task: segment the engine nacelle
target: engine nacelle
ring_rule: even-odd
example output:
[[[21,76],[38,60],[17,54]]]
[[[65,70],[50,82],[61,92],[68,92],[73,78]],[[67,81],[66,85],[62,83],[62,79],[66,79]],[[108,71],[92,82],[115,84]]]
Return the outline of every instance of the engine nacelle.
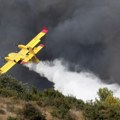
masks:
[[[26,49],[28,48],[24,45],[18,45],[18,48],[21,49]]]
[[[8,57],[3,58],[7,61],[13,61],[13,59],[9,57]]]

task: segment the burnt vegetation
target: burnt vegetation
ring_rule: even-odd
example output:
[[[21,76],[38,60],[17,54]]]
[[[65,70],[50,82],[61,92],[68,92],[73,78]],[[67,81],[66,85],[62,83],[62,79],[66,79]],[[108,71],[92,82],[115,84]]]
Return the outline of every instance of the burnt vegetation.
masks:
[[[7,119],[8,120],[51,120],[49,119],[58,120],[79,120],[77,119],[84,120],[119,120],[120,118],[120,99],[113,96],[113,92],[109,90],[106,88],[99,89],[98,93],[99,99],[97,99],[93,102],[92,100],[90,101],[85,102],[81,100],[77,100],[76,98],[68,96],[64,96],[60,93],[59,92],[54,90],[55,89],[49,89],[42,91],[37,90],[35,87],[30,88],[29,86],[20,82],[9,76],[4,75],[0,77],[0,97],[11,101],[13,101],[5,104],[9,104],[9,108],[10,112],[14,113],[13,115],[9,116],[8,114]],[[7,114],[5,110],[0,106],[0,111],[0,116],[4,114],[4,115]],[[0,105],[2,104],[2,102],[0,98]]]

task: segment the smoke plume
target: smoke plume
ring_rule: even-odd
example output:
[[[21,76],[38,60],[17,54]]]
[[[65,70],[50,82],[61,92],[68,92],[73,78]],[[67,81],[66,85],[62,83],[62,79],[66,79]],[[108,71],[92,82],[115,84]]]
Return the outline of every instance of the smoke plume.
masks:
[[[69,70],[68,65],[59,60],[55,60],[52,62],[46,61],[35,64],[31,63],[26,65],[29,69],[38,73],[42,76],[47,78],[49,81],[54,83],[54,88],[65,95],[69,96],[73,96],[77,98],[78,99],[83,99],[84,101],[89,100],[96,100],[94,99],[98,97],[97,95],[97,91],[98,93],[99,88],[103,88],[106,87],[114,92],[115,96],[120,97],[120,90],[118,85],[116,84],[114,84],[108,85],[102,82],[100,78],[99,78],[95,75],[93,73],[87,72],[82,72],[84,71],[78,72],[73,71],[75,72]]]
[[[18,51],[17,46],[19,44],[25,44],[29,42],[37,33],[39,33],[43,26],[48,26],[49,32],[43,40],[46,46],[38,56],[41,60],[52,60],[62,58],[66,60],[69,64],[72,70],[74,71],[74,65],[77,65],[81,66],[79,70],[83,69],[91,71],[99,76],[103,80],[108,83],[116,83],[120,84],[120,51],[120,6],[120,0],[0,0],[0,62],[1,67],[4,64],[3,59],[7,54],[13,51]],[[32,82],[32,84],[38,85],[38,81],[43,80],[39,84],[39,88],[49,87],[53,86],[49,83],[45,83],[45,81],[36,74],[32,72],[27,71],[27,69],[17,65],[12,69],[9,73],[14,76],[18,79],[27,82]]]

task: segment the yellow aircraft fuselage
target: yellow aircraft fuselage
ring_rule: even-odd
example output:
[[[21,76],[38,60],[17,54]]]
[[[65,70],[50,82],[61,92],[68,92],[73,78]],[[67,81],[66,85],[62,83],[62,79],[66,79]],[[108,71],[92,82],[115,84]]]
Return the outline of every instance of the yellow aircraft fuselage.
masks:
[[[18,45],[18,46],[21,50],[17,53],[11,53],[7,55],[9,56],[5,57],[5,60],[8,62],[0,68],[0,74],[4,74],[5,73],[15,65],[15,64],[20,62],[20,64],[24,64],[30,62],[28,61],[39,62],[39,60],[36,56],[36,54],[45,46],[42,44],[38,45],[40,46],[34,47],[41,41],[40,38],[41,38],[49,31],[45,28],[35,37],[26,45]]]

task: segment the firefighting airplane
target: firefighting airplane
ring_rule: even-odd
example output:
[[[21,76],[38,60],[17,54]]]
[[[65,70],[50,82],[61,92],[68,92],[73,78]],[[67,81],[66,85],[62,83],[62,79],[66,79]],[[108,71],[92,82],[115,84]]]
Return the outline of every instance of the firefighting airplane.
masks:
[[[5,57],[6,62],[7,61],[5,65],[3,65],[0,69],[0,74],[4,74],[5,73],[10,69],[17,63],[24,64],[30,61],[37,62],[39,62],[39,60],[36,56],[36,54],[45,46],[42,44],[38,45],[40,46],[34,47],[41,41],[40,38],[41,38],[48,32],[47,28],[43,28],[43,30],[36,36],[26,45],[18,45],[18,48],[21,49],[18,53],[11,53],[7,55],[9,56]]]

